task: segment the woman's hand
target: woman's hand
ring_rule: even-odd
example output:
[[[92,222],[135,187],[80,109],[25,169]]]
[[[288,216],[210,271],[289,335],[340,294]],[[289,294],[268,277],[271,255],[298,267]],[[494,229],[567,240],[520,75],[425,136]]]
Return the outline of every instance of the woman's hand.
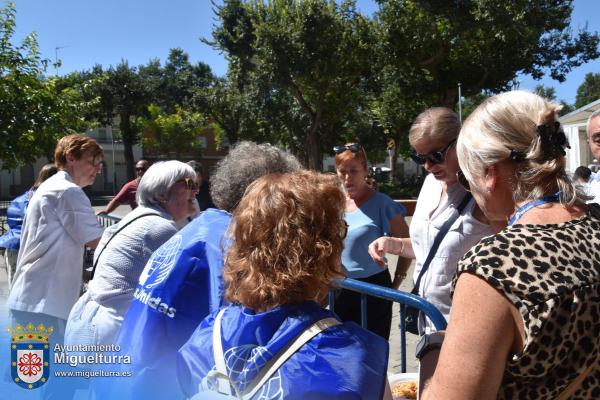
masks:
[[[368,252],[369,254],[377,264],[383,267],[387,267],[387,260],[385,257],[385,253],[397,254],[401,257],[404,246],[402,239],[398,238],[388,237],[380,237],[371,243],[368,248]]]

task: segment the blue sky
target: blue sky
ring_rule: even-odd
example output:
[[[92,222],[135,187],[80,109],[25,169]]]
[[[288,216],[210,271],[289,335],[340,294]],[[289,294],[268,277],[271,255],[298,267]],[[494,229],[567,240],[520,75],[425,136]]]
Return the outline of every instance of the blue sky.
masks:
[[[57,53],[63,64],[57,72],[61,75],[69,72],[88,69],[97,63],[106,67],[117,64],[124,58],[133,66],[145,64],[152,58],[166,59],[170,48],[181,47],[189,54],[192,62],[202,61],[210,65],[215,74],[224,75],[227,69],[227,62],[223,56],[200,41],[201,37],[210,38],[214,17],[210,0],[16,0],[17,12],[17,24],[15,38],[19,41],[30,32],[37,32],[41,52],[44,57],[54,60]],[[519,77],[520,88],[533,89],[539,83],[556,88],[558,98],[573,104],[579,86],[588,72],[600,73],[600,60],[596,60],[574,70],[568,75],[565,83],[561,84],[548,77],[538,81],[526,76]],[[575,0],[572,18],[572,26],[575,30],[589,22],[588,27],[590,31],[600,31],[600,0]],[[371,15],[377,8],[373,0],[357,0],[357,7],[366,14]]]

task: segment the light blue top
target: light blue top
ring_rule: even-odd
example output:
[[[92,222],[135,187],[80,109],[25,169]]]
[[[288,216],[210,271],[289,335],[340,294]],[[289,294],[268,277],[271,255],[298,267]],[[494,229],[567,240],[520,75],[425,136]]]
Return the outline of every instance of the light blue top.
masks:
[[[382,236],[391,235],[390,228],[390,220],[399,215],[406,216],[406,209],[401,204],[397,203],[386,195],[379,192],[375,192],[368,201],[355,211],[345,213],[345,219],[348,225],[348,232],[344,244],[344,249],[342,253],[342,263],[345,268],[348,277],[353,278],[366,278],[384,270],[375,263],[368,253],[368,247],[371,242]]]

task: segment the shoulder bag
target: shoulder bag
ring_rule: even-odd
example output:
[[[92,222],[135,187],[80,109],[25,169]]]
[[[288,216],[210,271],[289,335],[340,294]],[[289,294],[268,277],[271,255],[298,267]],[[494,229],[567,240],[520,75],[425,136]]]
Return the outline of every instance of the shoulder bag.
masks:
[[[419,296],[419,289],[421,280],[428,268],[441,242],[451,226],[462,212],[472,198],[471,193],[467,193],[451,217],[443,224],[435,238],[433,244],[423,265],[413,288],[410,293]],[[420,311],[417,307],[405,306],[405,325],[406,331],[419,335],[418,326],[418,322]]]

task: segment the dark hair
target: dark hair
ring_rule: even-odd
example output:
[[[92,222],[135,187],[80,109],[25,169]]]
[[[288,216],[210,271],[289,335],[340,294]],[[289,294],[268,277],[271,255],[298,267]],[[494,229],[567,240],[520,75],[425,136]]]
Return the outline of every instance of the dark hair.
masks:
[[[577,167],[573,175],[573,179],[581,178],[582,179],[587,182],[589,179],[591,175],[592,171],[588,167],[584,166],[581,166]]]
[[[197,174],[198,172],[202,173],[202,165],[201,163],[194,160],[192,160],[187,162],[187,163]]]
[[[36,180],[33,185],[33,188],[36,189],[46,180],[53,175],[57,173],[57,167],[53,164],[45,164],[41,169],[38,174],[38,176]]]

